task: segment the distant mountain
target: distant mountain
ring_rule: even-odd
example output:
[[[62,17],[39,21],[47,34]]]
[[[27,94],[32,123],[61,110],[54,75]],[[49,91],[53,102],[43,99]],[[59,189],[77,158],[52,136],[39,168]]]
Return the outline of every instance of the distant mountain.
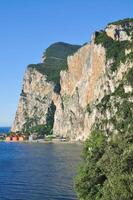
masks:
[[[0,134],[3,133],[8,133],[10,131],[10,127],[0,127]]]

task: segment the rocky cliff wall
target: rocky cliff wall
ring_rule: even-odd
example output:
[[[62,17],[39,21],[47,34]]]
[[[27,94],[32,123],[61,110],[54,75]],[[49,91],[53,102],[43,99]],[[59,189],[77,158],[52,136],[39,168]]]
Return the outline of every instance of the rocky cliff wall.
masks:
[[[86,113],[86,109],[87,105],[96,99],[100,91],[94,92],[97,82],[104,72],[105,70],[105,49],[100,45],[95,45],[93,40],[91,44],[87,44],[81,48],[72,56],[68,57],[68,70],[64,72],[61,72],[61,93],[55,102],[58,112],[55,113],[54,134],[69,137],[74,140],[84,139],[88,135],[89,131],[90,122],[86,122],[88,114]]]
[[[51,105],[54,105],[53,98],[54,95],[58,95],[60,92],[60,71],[64,69],[67,69],[67,56],[72,54],[80,48],[80,46],[78,45],[72,45],[65,43],[59,42],[52,45],[48,48],[47,48],[42,57],[42,62],[38,64],[32,64],[28,66],[24,76],[22,90],[19,101],[18,107],[15,118],[14,122],[11,129],[12,132],[24,132],[24,133],[28,132],[30,128],[31,128],[38,125],[43,125],[47,124],[47,118],[50,114],[51,110]],[[54,112],[52,115],[53,116]]]
[[[67,45],[67,47],[63,44],[63,51],[59,52],[60,47],[54,49],[54,54],[49,48],[49,51],[43,55],[43,64],[38,67],[32,68],[27,71],[24,79],[24,83],[22,95],[21,95],[18,109],[12,131],[20,131],[23,129],[25,122],[27,125],[27,119],[35,119],[34,114],[35,113],[38,120],[36,124],[46,124],[46,115],[51,102],[53,102],[56,108],[54,115],[53,134],[57,136],[61,136],[69,138],[71,140],[85,140],[93,128],[98,126],[105,130],[106,128],[106,132],[117,131],[115,126],[111,121],[118,109],[115,105],[120,97],[115,95],[123,82],[124,84],[123,88],[126,93],[132,92],[132,86],[127,83],[127,79],[125,77],[129,70],[129,69],[133,67],[132,55],[133,43],[133,22],[128,20],[129,21],[122,21],[110,24],[103,31],[97,32],[93,36],[91,42],[82,46],[77,46]],[[51,76],[54,71],[55,77]],[[39,102],[35,99],[39,97]],[[59,53],[55,55],[55,51]],[[70,52],[66,54],[62,52]],[[41,101],[44,97],[45,101]],[[106,106],[107,103],[111,105]],[[33,82],[30,81],[31,78]]]
[[[27,127],[36,126],[34,125],[41,124],[45,124],[46,122],[46,116],[49,108],[52,101],[52,94],[54,86],[54,85],[48,82],[47,83],[46,77],[39,72],[35,69],[29,67],[26,72],[24,78],[22,91],[20,97],[18,108],[13,126],[12,125],[12,130],[13,132],[17,132],[26,131]]]

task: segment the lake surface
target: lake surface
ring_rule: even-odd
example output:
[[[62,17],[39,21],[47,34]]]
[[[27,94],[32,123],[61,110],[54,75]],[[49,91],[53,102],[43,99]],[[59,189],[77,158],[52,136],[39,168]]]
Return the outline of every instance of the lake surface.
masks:
[[[71,200],[76,198],[73,187],[73,179],[75,175],[77,167],[80,161],[80,157],[82,149],[82,146],[77,144],[35,144],[13,143],[7,143],[1,142],[0,145],[0,200]]]
[[[10,131],[10,127],[0,127],[0,134],[3,133],[8,133]]]

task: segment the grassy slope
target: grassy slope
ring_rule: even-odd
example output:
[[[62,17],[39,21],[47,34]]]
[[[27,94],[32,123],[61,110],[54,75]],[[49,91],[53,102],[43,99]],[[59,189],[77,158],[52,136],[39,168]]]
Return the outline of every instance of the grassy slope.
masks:
[[[46,50],[43,56],[45,59],[43,63],[37,64],[36,65],[34,64],[27,66],[31,68],[36,68],[38,71],[47,76],[47,80],[50,81],[54,82],[55,84],[58,83],[59,83],[60,77],[60,71],[62,70],[66,70],[67,68],[67,57],[71,55],[78,50],[81,46],[77,45],[72,45],[65,43],[60,42],[53,44],[49,47]]]

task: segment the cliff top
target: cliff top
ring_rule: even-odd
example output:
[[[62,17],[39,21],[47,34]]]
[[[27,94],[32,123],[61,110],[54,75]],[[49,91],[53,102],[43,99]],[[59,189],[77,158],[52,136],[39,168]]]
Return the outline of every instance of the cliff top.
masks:
[[[101,44],[106,50],[106,60],[112,60],[111,63],[112,61],[111,69],[113,72],[117,70],[121,63],[125,63],[128,60],[132,61],[133,59],[133,54],[132,50],[133,44],[133,19],[123,19],[125,20],[120,20],[116,22],[112,23],[106,27],[104,31],[97,32],[95,33],[94,42],[97,44]],[[126,51],[129,51],[127,55]]]
[[[45,51],[42,57],[44,59],[43,61],[45,62],[45,58],[47,59],[53,57],[62,59],[66,59],[67,57],[68,56],[72,54],[76,51],[82,46],[80,45],[74,45],[62,42],[57,42],[53,44],[48,47]]]
[[[110,24],[117,25],[123,25],[128,23],[130,23],[128,24],[133,23],[133,18],[126,18],[122,20],[118,20],[114,22],[108,23],[108,25],[112,25]]]
[[[77,51],[81,46],[79,45],[74,45],[66,43],[61,42],[57,42],[49,46],[45,51],[42,57],[42,62],[38,64],[33,64],[28,66],[28,68],[34,68],[47,77],[47,81],[51,81],[56,84],[57,83],[59,83],[60,79],[60,71],[62,70],[66,70],[67,68],[67,57],[71,55]]]
[[[56,42],[48,47],[43,54],[42,58],[41,63],[34,65],[36,64],[29,65],[30,68],[34,68],[47,77],[47,81],[51,81],[55,84],[60,82],[60,71],[63,70],[67,70],[68,66],[67,65],[67,57],[75,53],[82,46],[78,45],[74,45],[62,42]],[[127,41],[131,41],[133,36],[133,18],[127,18],[125,19],[113,22],[108,24],[104,31],[96,32],[95,39],[96,44],[102,43],[105,48],[108,49],[107,53],[107,57],[111,58],[112,57],[116,55],[111,56],[110,55],[112,51],[112,50],[110,49],[118,49],[117,54],[119,54],[119,48],[116,47],[118,46],[122,46],[120,49],[123,49],[123,45],[124,42],[122,43],[120,42],[125,40],[125,48],[126,48],[128,42],[126,42]],[[114,51],[112,52],[115,52],[114,54],[116,54],[116,52]],[[113,47],[112,43],[113,44],[115,45]],[[123,51],[122,56],[124,54]]]

